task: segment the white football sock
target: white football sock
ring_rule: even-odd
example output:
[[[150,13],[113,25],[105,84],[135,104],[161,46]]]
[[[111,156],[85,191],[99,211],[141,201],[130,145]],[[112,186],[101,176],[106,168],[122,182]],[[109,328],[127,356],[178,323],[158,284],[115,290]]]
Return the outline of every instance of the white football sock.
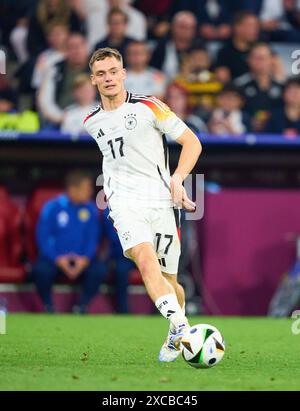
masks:
[[[180,326],[180,325],[187,324],[187,320],[178,302],[176,295],[171,293],[160,297],[156,300],[155,304],[157,308],[160,312],[166,319],[170,320],[171,324],[176,327],[176,328]]]
[[[177,328],[172,324],[174,323],[170,322],[170,327],[169,327],[171,331],[173,331]],[[185,317],[185,302],[184,302],[182,307],[181,308],[184,315]]]

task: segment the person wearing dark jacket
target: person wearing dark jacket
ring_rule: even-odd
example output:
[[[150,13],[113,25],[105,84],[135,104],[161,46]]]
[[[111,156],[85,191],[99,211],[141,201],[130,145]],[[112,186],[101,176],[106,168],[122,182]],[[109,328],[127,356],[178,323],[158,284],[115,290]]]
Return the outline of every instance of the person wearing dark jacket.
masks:
[[[233,34],[231,39],[219,50],[215,65],[218,75],[222,78],[224,83],[231,81],[244,74],[249,70],[248,60],[247,62],[249,52],[252,46],[259,38],[259,21],[256,15],[250,11],[241,11],[236,14],[233,19],[232,28]]]
[[[284,87],[283,96],[283,107],[277,109],[272,111],[268,122],[265,129],[266,132],[274,134],[282,134],[288,137],[292,138],[300,135],[300,79],[295,77],[288,80]]]
[[[126,36],[126,32],[128,23],[128,17],[126,13],[122,9],[116,8],[112,8],[109,12],[107,17],[108,31],[108,35],[101,41],[96,44],[95,49],[103,48],[107,47],[116,48],[122,55],[126,56],[126,49],[129,44],[134,40],[131,38]]]
[[[178,73],[183,55],[190,50],[195,43],[197,24],[197,20],[194,14],[188,11],[180,11],[173,17],[171,25],[171,35],[159,41],[153,53],[150,65],[164,72],[169,80],[172,80]]]

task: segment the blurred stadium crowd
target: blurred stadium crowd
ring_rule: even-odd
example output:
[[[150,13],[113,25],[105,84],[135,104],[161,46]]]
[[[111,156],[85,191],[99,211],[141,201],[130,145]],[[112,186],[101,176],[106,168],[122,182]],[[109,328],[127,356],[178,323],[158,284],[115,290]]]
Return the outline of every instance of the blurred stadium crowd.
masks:
[[[20,0],[16,2],[2,0],[0,4],[1,36],[1,48],[6,54],[6,75],[0,77],[0,129],[34,132],[40,129],[57,130],[73,134],[83,133],[81,119],[96,104],[97,96],[95,88],[90,84],[88,62],[91,54],[96,48],[108,46],[117,48],[123,53],[127,70],[126,86],[129,91],[147,95],[155,95],[163,100],[196,131],[220,135],[237,135],[251,132],[283,134],[293,137],[300,134],[300,86],[299,73],[292,73],[292,53],[300,45],[300,0],[200,0]]]

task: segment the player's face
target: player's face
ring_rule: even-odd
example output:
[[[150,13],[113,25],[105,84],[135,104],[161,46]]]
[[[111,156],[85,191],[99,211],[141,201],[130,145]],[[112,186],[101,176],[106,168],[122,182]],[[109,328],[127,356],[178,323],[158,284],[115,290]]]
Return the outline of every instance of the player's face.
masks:
[[[126,77],[126,72],[121,63],[114,57],[109,57],[103,60],[95,61],[92,68],[92,73],[91,77],[92,81],[92,84],[97,86],[100,95],[110,98],[119,95],[124,89],[124,81]]]

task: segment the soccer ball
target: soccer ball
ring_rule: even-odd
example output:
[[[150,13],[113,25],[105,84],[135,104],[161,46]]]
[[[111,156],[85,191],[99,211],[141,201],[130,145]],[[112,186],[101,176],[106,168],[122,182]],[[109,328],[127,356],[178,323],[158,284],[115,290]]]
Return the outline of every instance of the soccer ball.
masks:
[[[192,326],[182,339],[181,343],[183,347],[182,354],[185,361],[190,365],[196,368],[209,368],[214,366],[220,362],[224,355],[225,349],[225,342],[220,332],[214,326],[206,324],[197,324],[199,325]]]

